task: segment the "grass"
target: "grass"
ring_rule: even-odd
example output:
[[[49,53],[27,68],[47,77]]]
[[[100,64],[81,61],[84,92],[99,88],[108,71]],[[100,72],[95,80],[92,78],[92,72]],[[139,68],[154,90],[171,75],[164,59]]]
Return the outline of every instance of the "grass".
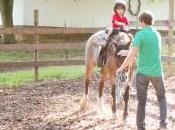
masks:
[[[48,67],[39,69],[39,80],[57,79],[74,79],[79,78],[84,76],[84,66],[61,66],[59,67]],[[17,87],[25,84],[25,83],[33,81],[34,77],[33,76],[33,71],[31,70],[26,70],[28,71],[22,70],[24,71],[19,71],[11,72],[1,73],[0,76],[0,86],[11,87]]]
[[[84,49],[69,49],[71,50],[63,49],[59,49],[61,50],[47,51],[40,51],[39,54],[39,60],[49,60],[64,59],[69,58],[67,59],[72,59],[78,57],[84,58]],[[18,61],[32,61],[34,57],[34,56],[33,52],[29,51],[0,51],[0,62]]]
[[[16,61],[31,61],[33,56],[32,57],[32,53],[31,52],[23,51],[0,51],[0,62]]]
[[[78,78],[84,75],[84,66],[64,66],[60,67],[52,67],[40,68],[39,71],[39,80],[54,79],[52,78],[59,79],[71,79]],[[34,79],[32,70],[22,70],[20,71],[19,71],[0,73],[0,86],[11,86],[9,87],[16,86],[20,86],[26,83],[26,82],[30,82]],[[70,50],[62,49],[63,50],[45,51],[40,51],[39,54],[39,60],[49,60],[68,59],[84,59],[84,50],[82,49],[74,49]],[[29,51],[0,51],[0,62],[4,62],[23,61],[32,61],[34,56],[33,57],[33,52]]]

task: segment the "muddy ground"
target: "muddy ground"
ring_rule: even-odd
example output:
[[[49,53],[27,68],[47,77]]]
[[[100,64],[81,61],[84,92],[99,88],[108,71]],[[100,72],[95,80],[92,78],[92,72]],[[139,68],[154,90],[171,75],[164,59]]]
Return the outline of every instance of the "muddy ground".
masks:
[[[80,111],[79,104],[82,94],[84,86],[84,78],[79,79],[75,80],[57,80],[45,81],[35,84],[29,84],[16,89],[0,89],[0,130],[136,130],[135,124],[136,108],[137,102],[134,88],[133,87],[130,93],[129,112],[129,117],[124,123],[121,119],[122,112],[121,109],[118,109],[116,118],[114,118],[111,113],[111,101],[110,88],[107,82],[104,91],[104,96],[105,108],[103,112],[98,111],[97,92],[98,76],[96,76],[92,83],[89,92],[89,103],[87,109]],[[148,130],[154,130],[158,128],[159,120],[158,122],[159,115],[155,93],[156,92],[150,86],[148,92],[148,97],[146,111],[146,126]],[[168,108],[168,113],[169,125],[170,130],[175,130],[175,77],[171,77],[165,81],[167,94]]]

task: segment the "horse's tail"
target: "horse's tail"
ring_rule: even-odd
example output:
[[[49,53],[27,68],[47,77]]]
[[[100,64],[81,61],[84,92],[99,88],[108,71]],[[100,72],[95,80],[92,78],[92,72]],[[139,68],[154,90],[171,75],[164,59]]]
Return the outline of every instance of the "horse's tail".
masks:
[[[86,65],[89,57],[89,54],[91,50],[90,47],[91,49],[91,43],[92,45],[91,41],[92,42],[93,35],[87,40],[85,48],[85,63]]]

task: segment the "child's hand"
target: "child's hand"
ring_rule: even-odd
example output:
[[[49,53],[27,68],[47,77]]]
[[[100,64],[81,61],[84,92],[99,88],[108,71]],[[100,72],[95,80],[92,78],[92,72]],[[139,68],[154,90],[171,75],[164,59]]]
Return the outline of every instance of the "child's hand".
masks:
[[[126,27],[126,24],[124,23],[121,24],[122,27]]]

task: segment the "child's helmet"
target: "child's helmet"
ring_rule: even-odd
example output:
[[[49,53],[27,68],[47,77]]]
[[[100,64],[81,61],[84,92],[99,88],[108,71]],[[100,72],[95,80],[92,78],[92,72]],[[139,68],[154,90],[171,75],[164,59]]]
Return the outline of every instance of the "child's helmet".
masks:
[[[116,9],[120,7],[124,9],[124,13],[126,10],[126,2],[123,0],[117,0],[114,5],[114,12],[116,12]]]

